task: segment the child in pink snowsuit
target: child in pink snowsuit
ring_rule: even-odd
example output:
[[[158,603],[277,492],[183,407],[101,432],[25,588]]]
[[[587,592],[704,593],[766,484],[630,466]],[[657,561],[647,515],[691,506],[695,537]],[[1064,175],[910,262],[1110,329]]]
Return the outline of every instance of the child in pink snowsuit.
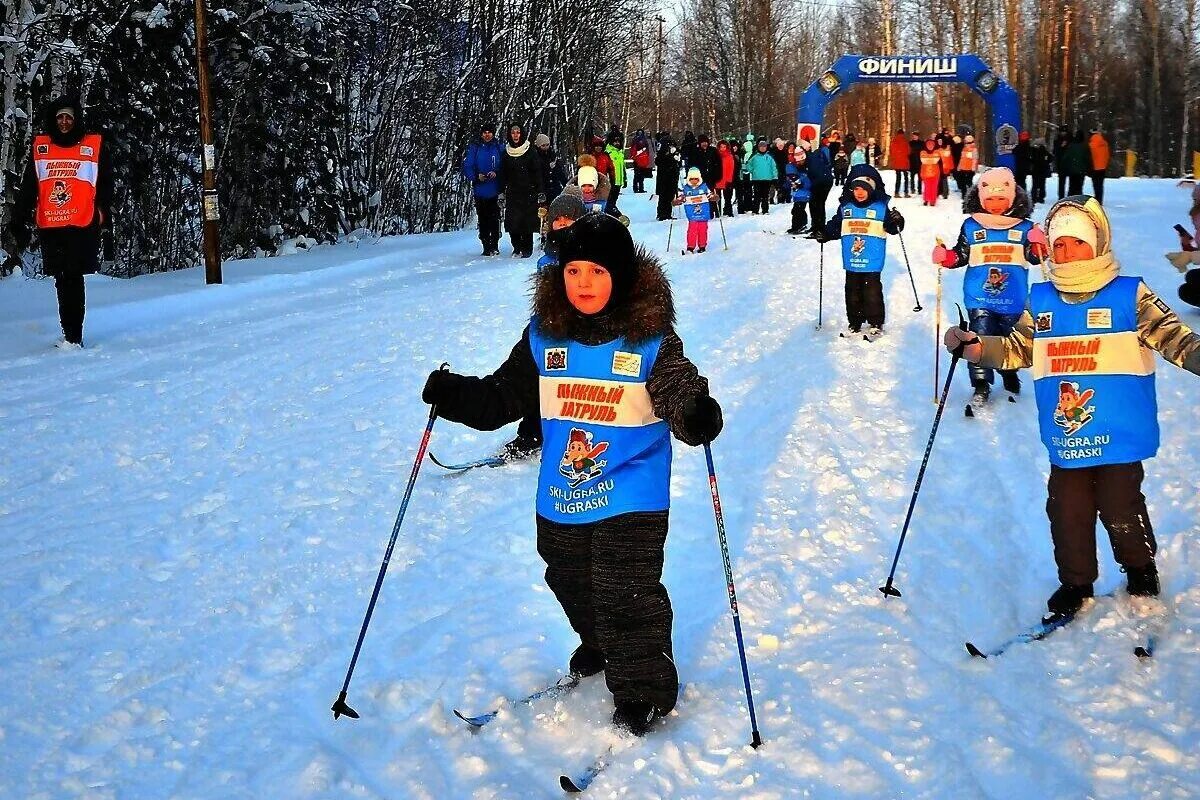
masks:
[[[676,205],[684,205],[685,214],[688,220],[687,237],[687,252],[705,252],[707,245],[709,221],[711,217],[711,209],[710,202],[714,197],[709,188],[704,184],[700,168],[692,167],[688,171],[685,185],[682,190],[681,196],[674,201]]]

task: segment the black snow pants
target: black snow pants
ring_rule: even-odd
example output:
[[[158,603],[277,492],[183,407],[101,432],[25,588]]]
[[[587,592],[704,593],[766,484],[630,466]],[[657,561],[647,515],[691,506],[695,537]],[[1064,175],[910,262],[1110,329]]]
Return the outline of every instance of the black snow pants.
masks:
[[[545,578],[582,642],[601,651],[606,661],[605,679],[615,701],[648,701],[665,714],[675,706],[678,690],[678,676],[673,659],[671,632],[673,614],[667,591],[661,582],[668,523],[668,511],[628,513],[590,524],[565,525],[537,516],[537,548],[547,566]]]
[[[1123,568],[1147,567],[1153,560],[1157,547],[1141,486],[1145,472],[1141,461],[1133,463],[1066,469],[1052,465],[1048,481],[1047,509],[1060,583],[1074,585],[1091,585],[1098,577],[1095,527],[1097,515],[1108,533],[1115,559]]]
[[[846,271],[845,298],[848,325],[858,331],[864,322],[874,327],[882,327],[885,321],[885,308],[880,273],[858,272]]]
[[[54,278],[59,310],[60,321],[65,341],[76,344],[82,344],[83,328],[85,313],[85,286],[83,273],[77,272],[59,272]]]
[[[490,250],[497,249],[500,238],[500,214],[498,198],[480,198],[476,197],[475,204],[477,213],[479,232],[479,239],[484,247]]]
[[[833,186],[833,183],[823,182],[818,183],[814,181],[811,188],[809,204],[812,230],[819,230],[825,228],[827,216],[826,205],[827,198]]]

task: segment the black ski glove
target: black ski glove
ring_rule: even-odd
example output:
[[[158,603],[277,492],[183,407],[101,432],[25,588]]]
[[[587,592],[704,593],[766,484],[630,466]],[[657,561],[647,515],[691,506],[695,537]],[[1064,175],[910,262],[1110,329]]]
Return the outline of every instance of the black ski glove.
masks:
[[[697,395],[686,399],[681,410],[683,424],[688,432],[703,443],[708,443],[714,440],[720,433],[723,428],[723,420],[720,406],[715,399],[707,395]]]
[[[819,228],[813,238],[820,244],[824,244],[838,237],[831,237],[823,228]]]
[[[896,209],[890,208],[885,215],[885,219],[891,229],[898,233],[903,231],[905,225],[905,221],[902,215]]]
[[[452,400],[456,394],[461,376],[457,375],[446,370],[434,370],[428,377],[422,393],[422,400],[429,405],[443,404]]]

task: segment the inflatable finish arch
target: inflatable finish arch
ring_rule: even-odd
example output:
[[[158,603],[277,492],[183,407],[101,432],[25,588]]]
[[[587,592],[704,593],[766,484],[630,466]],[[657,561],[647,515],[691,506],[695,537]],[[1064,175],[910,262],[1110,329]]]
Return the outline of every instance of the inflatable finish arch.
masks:
[[[855,83],[897,83],[954,82],[966,84],[986,101],[990,107],[996,165],[1014,167],[1013,149],[1017,144],[1020,127],[1020,105],[1018,93],[977,55],[964,54],[938,57],[908,56],[881,57],[856,55],[843,55],[803,93],[797,112],[797,139],[819,140],[823,126],[824,113],[827,105]]]

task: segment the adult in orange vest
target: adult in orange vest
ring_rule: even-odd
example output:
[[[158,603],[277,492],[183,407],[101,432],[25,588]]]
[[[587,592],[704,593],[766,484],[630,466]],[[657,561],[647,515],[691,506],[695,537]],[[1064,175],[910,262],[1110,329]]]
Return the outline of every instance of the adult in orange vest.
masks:
[[[101,227],[109,220],[113,193],[112,167],[107,148],[100,133],[87,133],[80,104],[74,98],[59,98],[47,106],[43,120],[44,133],[33,137],[31,158],[27,166],[14,209],[10,231],[22,251],[32,239],[29,223],[32,218],[38,230],[42,253],[43,271],[54,278],[64,339],[56,345],[67,350],[81,347],[85,308],[84,275],[97,272]]]
[[[961,151],[954,175],[961,195],[965,198],[974,181],[975,174],[978,163],[978,150],[973,136],[969,134],[964,137]]]
[[[942,141],[939,151],[941,160],[942,176],[939,186],[941,197],[945,198],[949,198],[950,193],[949,184],[949,177],[954,171],[955,162],[951,147],[951,137],[947,135]]]
[[[1103,186],[1105,175],[1110,159],[1110,146],[1098,127],[1092,133],[1089,139],[1088,145],[1090,153],[1090,167],[1088,172],[1093,186],[1093,195],[1102,205],[1103,199]]]

